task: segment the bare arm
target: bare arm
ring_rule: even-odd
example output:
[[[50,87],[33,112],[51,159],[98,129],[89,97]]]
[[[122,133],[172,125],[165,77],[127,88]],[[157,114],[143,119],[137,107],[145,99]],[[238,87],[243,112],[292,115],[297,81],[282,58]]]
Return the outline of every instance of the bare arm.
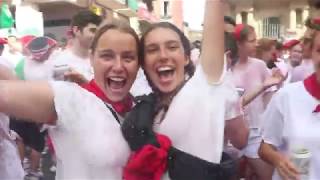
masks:
[[[245,121],[243,117],[243,115],[242,115],[233,119],[226,121],[225,130],[225,138],[228,140],[230,140],[231,144],[238,149],[243,149],[247,144],[249,132],[249,130]]]
[[[238,149],[240,149],[244,148],[247,144],[248,137],[249,133],[249,130],[244,120],[243,116],[239,116],[231,120],[226,121],[225,130],[225,135],[226,139],[230,140],[231,144]]]
[[[258,96],[269,88],[273,86],[278,85],[282,83],[284,79],[284,76],[283,76],[277,72],[276,71],[273,75],[265,79],[264,83],[262,85],[258,86],[253,90],[244,94],[242,104],[243,107],[250,103],[252,101]],[[265,107],[266,107],[270,100],[274,92],[268,92],[264,94],[263,99]]]
[[[262,159],[276,168],[280,175],[283,179],[298,179],[299,175],[298,171],[294,165],[283,155],[278,152],[272,145],[262,142],[259,151],[259,155],[261,158]]]
[[[201,64],[204,71],[208,78],[209,82],[218,82],[223,71],[224,57],[224,28],[223,13],[222,8],[223,10],[223,0],[206,0],[205,14],[204,21],[203,41],[202,46],[202,52],[200,60],[200,64]]]
[[[42,82],[35,82],[13,81],[0,81],[0,111],[18,118],[28,119],[33,122],[44,123],[52,122],[52,120],[55,120],[57,115],[54,108],[53,93],[48,83]]]

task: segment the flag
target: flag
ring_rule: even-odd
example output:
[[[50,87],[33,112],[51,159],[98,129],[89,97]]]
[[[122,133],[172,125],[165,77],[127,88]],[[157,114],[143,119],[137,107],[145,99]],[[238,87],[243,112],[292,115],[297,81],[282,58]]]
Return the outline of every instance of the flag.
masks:
[[[1,7],[0,16],[0,28],[11,28],[13,26],[14,22],[14,20],[10,11],[9,7],[7,3],[3,3]]]

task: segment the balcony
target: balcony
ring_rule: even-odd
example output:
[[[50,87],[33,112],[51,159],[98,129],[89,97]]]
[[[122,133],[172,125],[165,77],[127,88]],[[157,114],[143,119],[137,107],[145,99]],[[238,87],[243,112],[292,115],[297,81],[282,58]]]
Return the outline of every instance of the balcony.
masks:
[[[88,7],[88,0],[25,0],[23,1],[27,3],[42,4],[59,4],[70,3],[76,5],[80,7]]]

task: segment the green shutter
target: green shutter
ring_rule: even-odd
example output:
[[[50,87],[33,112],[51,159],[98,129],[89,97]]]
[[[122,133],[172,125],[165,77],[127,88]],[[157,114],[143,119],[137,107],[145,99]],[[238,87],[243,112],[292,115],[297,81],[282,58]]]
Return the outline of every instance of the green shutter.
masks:
[[[128,4],[129,8],[130,8],[135,11],[139,10],[138,9],[138,5],[137,0],[128,0]]]

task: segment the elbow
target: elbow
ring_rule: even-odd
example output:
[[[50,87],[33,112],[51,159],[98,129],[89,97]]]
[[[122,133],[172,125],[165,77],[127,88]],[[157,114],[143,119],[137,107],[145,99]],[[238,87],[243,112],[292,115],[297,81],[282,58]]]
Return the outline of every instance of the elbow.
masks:
[[[258,152],[258,156],[262,159],[264,159],[264,147],[263,149],[264,144],[263,141],[262,141],[259,148]]]
[[[233,145],[234,146],[238,149],[240,149],[240,150],[246,147],[248,143],[249,130],[246,128],[244,129],[242,129],[241,133],[237,133],[239,134],[234,138],[233,142],[231,139],[231,142]]]

